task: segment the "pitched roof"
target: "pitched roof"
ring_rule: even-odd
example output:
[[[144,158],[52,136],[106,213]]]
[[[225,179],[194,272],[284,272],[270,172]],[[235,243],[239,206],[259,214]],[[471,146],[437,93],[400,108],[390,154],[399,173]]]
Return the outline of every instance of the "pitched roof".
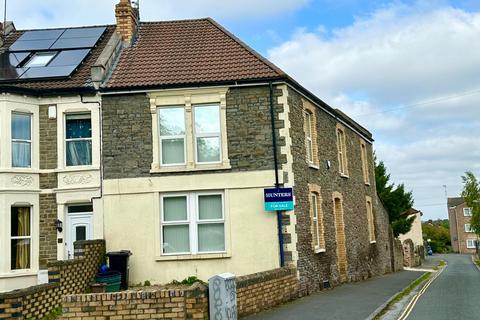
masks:
[[[410,208],[400,214],[403,216],[407,216],[407,217],[411,215],[413,215],[419,213],[420,213],[421,216],[423,216],[423,213],[420,211],[414,208]]]
[[[93,85],[91,82],[91,68],[98,58],[115,30],[115,26],[109,25],[101,38],[80,66],[72,74],[68,79],[53,79],[21,81],[2,81],[0,84],[0,91],[6,89],[4,88],[21,90],[22,89],[30,90],[39,92],[54,91],[63,91],[85,89],[94,89]],[[9,47],[25,32],[30,30],[18,30],[10,33],[5,40],[5,47]],[[37,30],[52,30],[50,29],[34,29]]]
[[[117,65],[106,87],[118,89],[122,88],[157,87],[176,85],[219,83],[221,82],[280,78],[285,76],[285,73],[246,45],[211,19],[205,19],[153,22],[142,22],[139,27],[137,40],[131,47],[125,48],[121,55]]]
[[[448,198],[447,203],[448,207],[455,207],[459,205],[464,203],[464,201],[463,197],[450,197],[452,198]]]

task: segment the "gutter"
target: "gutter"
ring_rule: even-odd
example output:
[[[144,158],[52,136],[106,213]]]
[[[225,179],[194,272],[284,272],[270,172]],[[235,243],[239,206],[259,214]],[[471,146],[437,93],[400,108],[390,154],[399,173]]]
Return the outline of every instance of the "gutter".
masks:
[[[278,170],[277,147],[276,133],[275,124],[275,116],[273,99],[274,99],[273,87],[273,83],[271,81],[269,84],[269,93],[271,126],[272,132],[272,143],[274,163],[275,177],[275,189],[280,187]],[[277,217],[278,234],[279,242],[280,267],[284,267],[285,263],[284,247],[284,243],[282,227],[282,211],[276,211]]]

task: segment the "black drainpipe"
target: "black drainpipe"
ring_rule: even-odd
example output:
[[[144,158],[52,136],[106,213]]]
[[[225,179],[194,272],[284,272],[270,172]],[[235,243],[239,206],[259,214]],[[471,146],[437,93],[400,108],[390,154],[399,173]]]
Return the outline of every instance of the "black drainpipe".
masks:
[[[269,82],[270,100],[270,111],[272,134],[272,141],[274,161],[275,179],[275,188],[279,188],[280,186],[278,172],[277,146],[276,136],[275,121],[274,102],[273,86],[272,82]],[[282,268],[285,264],[284,250],[283,246],[284,242],[282,228],[282,211],[276,211],[277,215],[278,233],[279,243],[280,265]]]

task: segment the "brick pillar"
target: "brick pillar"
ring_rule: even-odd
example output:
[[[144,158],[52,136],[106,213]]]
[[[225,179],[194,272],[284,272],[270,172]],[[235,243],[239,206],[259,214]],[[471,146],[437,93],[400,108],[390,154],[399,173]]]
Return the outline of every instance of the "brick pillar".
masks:
[[[115,9],[115,13],[117,24],[117,31],[125,42],[131,42],[132,39],[136,31],[139,20],[139,15],[138,8],[133,8],[130,0],[120,0],[120,2],[116,5]]]
[[[57,260],[57,231],[55,225],[55,221],[57,218],[57,208],[56,197],[54,193],[47,193],[45,194],[40,194],[40,206],[39,210],[40,222],[40,236],[39,241],[40,251],[39,260],[40,268],[46,268],[48,262]],[[40,169],[52,170],[57,168],[57,119],[48,119],[48,105],[40,105],[39,127],[40,135]],[[40,188],[50,190],[57,187],[57,174],[54,172],[40,174]]]

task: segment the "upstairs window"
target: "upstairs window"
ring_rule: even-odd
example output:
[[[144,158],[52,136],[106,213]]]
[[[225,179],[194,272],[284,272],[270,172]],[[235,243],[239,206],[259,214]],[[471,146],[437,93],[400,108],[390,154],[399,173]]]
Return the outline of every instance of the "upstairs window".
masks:
[[[368,160],[368,156],[367,147],[364,141],[361,138],[360,143],[361,154],[362,166],[362,170],[365,184],[370,184],[370,178]]]
[[[221,146],[220,123],[220,110],[219,105],[207,105],[203,106],[194,106],[194,132],[195,138],[196,160],[197,163],[219,163],[221,160]]]
[[[12,207],[11,210],[11,270],[29,269],[31,266],[31,212],[30,207]]]
[[[337,139],[338,158],[339,168],[339,173],[344,176],[348,176],[347,150],[346,145],[346,141],[345,132],[342,126],[337,125],[336,133]]]
[[[471,208],[464,208],[463,211],[464,216],[472,216],[472,213]]]
[[[178,165],[184,165],[186,157],[186,146],[185,139],[186,141],[185,128],[185,111],[183,107],[163,107],[158,109],[158,115],[160,139],[160,155],[161,165],[167,166]]]
[[[471,224],[465,224],[464,227],[465,232],[470,233],[474,232],[472,228],[471,229]]]
[[[89,112],[84,114],[67,114],[65,122],[66,152],[66,166],[83,166],[92,164],[92,135],[91,116]]]
[[[11,124],[12,148],[12,167],[27,168],[31,167],[31,146],[32,142],[31,137],[32,118],[30,114],[12,113]]]
[[[312,115],[310,112],[306,111],[304,113],[305,125],[306,145],[306,152],[307,162],[309,163],[313,163],[313,143],[312,132],[313,130]]]

